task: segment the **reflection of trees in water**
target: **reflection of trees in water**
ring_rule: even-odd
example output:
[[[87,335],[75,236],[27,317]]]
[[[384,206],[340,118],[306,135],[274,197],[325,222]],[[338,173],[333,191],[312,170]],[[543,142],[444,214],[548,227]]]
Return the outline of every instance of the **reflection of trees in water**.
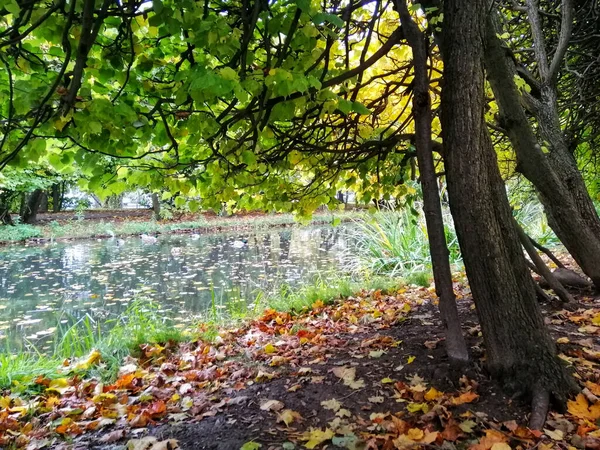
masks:
[[[146,245],[137,237],[128,238],[123,246],[118,246],[116,240],[88,241],[27,248],[18,246],[11,251],[0,252],[0,296],[5,309],[0,309],[0,321],[10,322],[10,328],[0,333],[10,334],[15,342],[25,336],[55,325],[61,319],[73,323],[89,313],[103,323],[107,317],[115,317],[126,309],[128,301],[136,292],[160,301],[172,316],[206,311],[211,301],[210,285],[215,286],[217,298],[226,302],[228,295],[253,300],[252,291],[259,287],[267,289],[282,281],[294,285],[316,273],[336,268],[334,253],[343,247],[344,239],[341,228],[297,228],[239,236],[227,235],[203,236],[195,241],[186,236],[161,236],[156,245]],[[231,246],[234,239],[248,238],[248,245],[240,249]],[[25,326],[17,324],[27,318],[42,321]]]

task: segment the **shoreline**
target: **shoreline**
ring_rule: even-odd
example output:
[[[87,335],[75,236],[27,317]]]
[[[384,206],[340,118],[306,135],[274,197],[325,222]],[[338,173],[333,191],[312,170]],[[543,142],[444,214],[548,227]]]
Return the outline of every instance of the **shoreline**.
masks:
[[[334,223],[337,218],[339,224],[349,222],[365,212],[362,211],[348,211],[335,214],[327,214],[327,218],[322,214],[316,214],[314,219],[307,223],[302,223],[296,220],[290,215],[262,216],[234,216],[222,219],[206,219],[201,217],[196,224],[192,221],[157,222],[149,221],[95,221],[87,224],[91,227],[103,227],[105,230],[90,230],[88,235],[78,227],[87,226],[85,221],[78,222],[74,221],[65,223],[60,226],[77,228],[74,235],[48,236],[51,225],[31,225],[31,227],[39,230],[41,235],[19,239],[3,239],[0,227],[0,248],[16,245],[33,246],[46,244],[52,242],[68,242],[92,239],[107,239],[113,237],[129,237],[144,234],[158,235],[171,234],[187,234],[196,233],[205,235],[236,231],[263,230],[279,228],[285,229],[294,227],[326,225]],[[113,226],[111,232],[107,232],[105,228]],[[128,230],[128,226],[136,229]],[[202,218],[206,222],[201,222]]]

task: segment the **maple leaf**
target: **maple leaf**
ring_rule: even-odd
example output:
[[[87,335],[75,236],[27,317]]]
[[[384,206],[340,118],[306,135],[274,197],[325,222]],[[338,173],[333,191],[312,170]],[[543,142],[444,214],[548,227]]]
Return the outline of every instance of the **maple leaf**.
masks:
[[[475,425],[476,427],[476,422],[475,422],[471,420],[466,420],[458,425],[461,430],[466,433],[472,433],[474,430]]]
[[[338,400],[334,398],[335,399],[325,400],[327,401],[322,401],[321,404],[325,409],[330,410],[336,412],[341,409],[341,404]]]
[[[262,446],[263,445],[258,443],[251,441],[243,444],[240,448],[240,450],[257,450],[261,448]]]
[[[280,401],[276,400],[267,400],[260,404],[260,409],[264,411],[278,411],[284,408],[284,403]]]
[[[488,450],[492,449],[495,444],[506,444],[507,438],[506,436],[498,431],[494,430],[488,429],[485,436],[481,438],[478,444],[473,445],[469,447],[469,450]],[[508,450],[507,448],[501,447],[499,448],[494,448],[494,450]]]
[[[471,391],[462,394],[457,397],[455,397],[451,398],[451,403],[456,406],[459,405],[466,403],[470,403],[479,398],[479,395]]]
[[[343,383],[347,386],[353,389],[357,389],[364,388],[365,384],[364,380],[360,379],[356,380],[356,368],[352,367],[352,368],[344,366],[340,367],[335,367],[332,371],[338,378],[342,379]]]
[[[433,401],[443,396],[443,393],[439,391],[432,387],[426,393],[424,397],[425,401]]]
[[[600,396],[600,384],[594,383],[591,381],[586,381],[585,385],[589,390],[590,392],[596,396]]]
[[[554,430],[543,429],[544,433],[545,434],[553,440],[558,441],[562,441],[564,438],[564,433],[563,431],[558,429]]]
[[[567,406],[568,411],[574,416],[583,419],[594,421],[600,418],[600,402],[594,403],[596,404],[590,406],[587,399],[584,395],[580,393],[577,397],[575,401],[568,401]]]
[[[320,444],[324,442],[333,438],[335,434],[331,429],[327,428],[324,430],[312,428],[304,432],[301,436],[301,440],[308,441],[304,444],[307,449],[313,449]]]
[[[127,450],[174,450],[180,448],[176,440],[174,439],[169,439],[162,441],[158,441],[158,439],[152,436],[148,436],[140,439],[133,439],[129,440],[126,446]]]
[[[302,416],[297,412],[289,409],[286,409],[282,411],[277,415],[277,422],[283,422],[287,427],[295,421],[300,421],[302,420]]]

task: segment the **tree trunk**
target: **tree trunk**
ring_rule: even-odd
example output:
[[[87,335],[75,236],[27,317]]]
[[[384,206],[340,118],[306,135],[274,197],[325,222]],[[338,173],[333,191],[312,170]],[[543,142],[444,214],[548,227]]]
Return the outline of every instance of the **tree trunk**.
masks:
[[[552,145],[552,151],[546,155],[539,144],[521,103],[521,97],[514,82],[516,71],[513,63],[502,48],[499,40],[496,35],[498,31],[495,18],[491,16],[486,31],[486,66],[489,80],[499,107],[501,126],[505,129],[517,156],[517,169],[535,186],[545,210],[549,224],[584,272],[590,277],[596,286],[600,288],[600,219],[595,210],[573,156],[569,153],[561,132],[556,109],[549,106],[551,93],[542,94],[548,98],[540,107],[538,118],[543,137]]]
[[[24,192],[22,192],[20,197],[19,216],[20,217],[22,218],[24,216],[27,206],[27,199],[28,197],[26,193]]]
[[[14,225],[10,212],[11,201],[14,194],[5,191],[4,193],[0,194],[0,224],[7,225]]]
[[[160,204],[159,198],[157,193],[152,193],[152,208],[154,212],[154,216],[156,220],[160,220],[161,217]]]
[[[56,183],[52,185],[52,202],[53,212],[58,213],[56,212],[60,212],[61,208],[61,183]]]
[[[537,252],[531,241],[519,223],[514,218],[514,223],[522,245],[528,254],[537,271],[535,272],[543,277],[552,289],[562,301],[568,303],[573,301],[573,299],[562,284],[556,279]]]
[[[37,220],[37,214],[42,200],[44,195],[44,191],[40,189],[36,189],[33,193],[30,194],[25,210],[22,216],[22,222],[28,224],[34,224]]]
[[[49,208],[48,201],[48,196],[47,192],[43,192],[40,201],[40,203],[38,211],[39,212],[47,213]]]
[[[467,7],[461,0],[445,0],[444,5],[443,53],[444,57],[444,86],[442,92],[442,130],[450,205],[465,266],[482,330],[486,351],[486,365],[491,374],[516,390],[523,390],[531,395],[542,388],[562,403],[569,393],[576,389],[576,384],[558,359],[555,346],[546,329],[536,298],[534,283],[529,273],[513,221],[509,204],[484,116],[485,107],[483,56],[483,39],[486,30],[487,0],[472,0]]]
[[[446,351],[451,362],[458,366],[466,364],[470,358],[462,332],[453,286],[447,243],[445,237],[443,218],[433,158],[431,135],[431,101],[429,91],[429,78],[427,70],[427,53],[425,37],[411,17],[405,0],[397,0],[396,4],[408,42],[412,49],[414,70],[413,101],[413,112],[415,123],[415,144],[422,188],[425,216],[436,291],[439,298],[439,306],[446,337]]]

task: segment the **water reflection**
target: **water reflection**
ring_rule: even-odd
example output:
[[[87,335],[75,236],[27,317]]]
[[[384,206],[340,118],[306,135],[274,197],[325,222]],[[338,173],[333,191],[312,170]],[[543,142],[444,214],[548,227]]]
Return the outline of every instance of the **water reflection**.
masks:
[[[119,315],[134,297],[148,297],[160,302],[164,314],[180,322],[207,312],[213,298],[221,306],[234,297],[251,303],[257,289],[272,290],[282,283],[294,286],[309,282],[317,275],[326,278],[338,275],[345,266],[348,242],[344,227],[315,227],[273,231],[247,235],[218,235],[202,236],[178,235],[162,236],[152,245],[135,236],[124,241],[115,239],[54,244],[31,247],[9,247],[0,251],[0,336],[14,349],[20,349],[28,341],[38,341],[53,333],[58,322],[72,323],[88,314],[101,321]],[[233,242],[246,239],[248,243],[240,248]]]

